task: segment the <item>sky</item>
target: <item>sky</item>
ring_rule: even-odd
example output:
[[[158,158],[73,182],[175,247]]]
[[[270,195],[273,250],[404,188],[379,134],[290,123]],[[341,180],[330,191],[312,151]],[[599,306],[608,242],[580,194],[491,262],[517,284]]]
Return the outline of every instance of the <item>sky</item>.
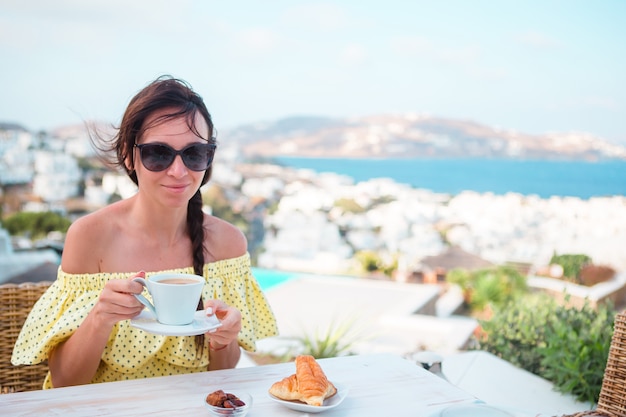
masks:
[[[34,132],[94,120],[118,123],[131,97],[159,75],[168,74],[188,81],[205,100],[218,130],[295,116],[356,117],[378,114],[410,113],[473,121],[493,127],[533,134],[560,132],[583,132],[626,145],[626,1],[620,0],[377,0],[312,1],[204,0],[28,0],[0,0],[0,122],[15,122]]]

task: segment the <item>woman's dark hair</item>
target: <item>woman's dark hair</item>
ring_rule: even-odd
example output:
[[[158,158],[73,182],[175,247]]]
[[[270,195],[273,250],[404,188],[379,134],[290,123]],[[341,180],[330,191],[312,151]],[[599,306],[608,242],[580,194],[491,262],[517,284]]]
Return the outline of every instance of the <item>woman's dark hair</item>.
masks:
[[[135,170],[134,146],[139,143],[143,135],[148,129],[172,119],[185,118],[188,126],[195,135],[215,145],[214,128],[211,116],[201,96],[194,92],[190,85],[185,81],[164,75],[153,81],[137,93],[130,101],[123,116],[116,135],[108,142],[108,146],[97,148],[108,153],[115,152],[116,160],[110,161],[115,165],[124,169],[132,181],[137,185],[137,178]],[[199,188],[188,204],[187,220],[188,232],[192,242],[194,273],[202,275],[204,263],[204,237],[202,203],[201,194]],[[209,132],[209,137],[205,138],[196,130],[195,119],[198,115],[204,119],[207,124]],[[147,124],[146,120],[156,112],[164,109],[171,110]],[[206,184],[210,178],[213,166],[208,167],[200,185]]]
[[[123,168],[134,183],[138,183],[137,176],[135,171],[134,146],[138,144],[144,133],[151,128],[172,119],[185,118],[188,127],[197,136],[215,145],[214,128],[211,116],[201,97],[185,81],[165,75],[158,78],[149,84],[135,95],[129,103],[124,114],[116,135],[102,147],[96,145],[96,148],[108,154],[115,153],[116,159],[111,162],[118,167]],[[188,233],[192,243],[193,257],[193,265],[195,274],[202,276],[204,264],[204,234],[202,204],[202,198],[199,188],[188,203],[187,216],[187,223]],[[204,138],[196,129],[195,119],[198,115],[204,119],[209,129],[209,138]],[[146,120],[156,112],[165,109],[169,111],[147,124]],[[209,166],[204,175],[201,185],[206,184],[210,178],[213,166]],[[203,308],[202,300],[200,300],[198,310]]]
[[[144,88],[131,99],[124,114],[115,139],[113,143],[114,149],[117,155],[117,163],[124,168],[131,179],[137,184],[137,178],[134,169],[135,164],[134,157],[134,145],[136,145],[147,130],[169,120],[184,117],[190,130],[199,137],[211,143],[215,143],[213,122],[203,100],[185,81],[167,76],[161,76]],[[195,119],[198,114],[205,119],[209,129],[209,137],[205,138],[195,129]],[[164,109],[172,109],[170,113],[164,114],[147,125],[146,120],[151,114]],[[212,169],[211,165],[207,170],[203,179],[202,184],[206,183],[210,177]]]

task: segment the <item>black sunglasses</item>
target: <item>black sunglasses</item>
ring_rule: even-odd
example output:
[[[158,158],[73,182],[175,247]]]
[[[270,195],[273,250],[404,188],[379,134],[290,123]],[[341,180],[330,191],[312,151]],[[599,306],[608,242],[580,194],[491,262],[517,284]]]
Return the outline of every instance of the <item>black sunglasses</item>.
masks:
[[[146,144],[135,144],[134,146],[139,149],[141,161],[145,168],[151,171],[156,172],[162,171],[168,168],[174,161],[177,155],[180,155],[185,166],[189,169],[195,171],[204,171],[211,165],[216,149],[216,145],[207,143],[195,143],[185,146],[182,150],[177,150],[165,144],[157,143],[148,143]]]

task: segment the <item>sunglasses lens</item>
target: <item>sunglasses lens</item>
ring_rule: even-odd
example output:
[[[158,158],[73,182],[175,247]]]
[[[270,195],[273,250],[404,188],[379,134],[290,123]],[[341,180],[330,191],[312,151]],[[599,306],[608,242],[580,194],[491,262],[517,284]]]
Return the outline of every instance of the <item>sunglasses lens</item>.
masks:
[[[153,171],[163,171],[172,164],[176,155],[175,151],[171,148],[163,145],[155,144],[148,144],[141,147],[140,152],[142,162],[146,169]]]
[[[179,152],[169,146],[161,144],[147,144],[139,145],[141,161],[146,169],[157,172],[165,170],[171,165],[178,154],[180,154],[184,164],[189,169],[195,171],[204,171],[209,167],[213,159],[215,151],[215,144],[197,143],[186,147]]]
[[[185,165],[190,169],[196,171],[201,171],[206,170],[212,161],[215,149],[212,145],[206,144],[196,144],[185,148],[182,152],[182,158]]]

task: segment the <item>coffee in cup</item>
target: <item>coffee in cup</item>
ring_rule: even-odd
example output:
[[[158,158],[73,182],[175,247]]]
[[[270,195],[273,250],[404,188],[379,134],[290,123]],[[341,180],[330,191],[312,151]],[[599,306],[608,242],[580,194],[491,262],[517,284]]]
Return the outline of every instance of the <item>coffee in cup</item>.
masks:
[[[134,294],[134,296],[154,314],[158,322],[167,325],[183,325],[190,324],[193,320],[200,298],[205,281],[203,277],[198,275],[179,273],[162,273],[149,276],[146,279],[139,277],[132,279],[146,287],[152,298],[153,304],[141,294]]]
[[[192,284],[196,282],[196,280],[188,278],[168,278],[158,281],[162,284],[178,284],[176,285]]]

